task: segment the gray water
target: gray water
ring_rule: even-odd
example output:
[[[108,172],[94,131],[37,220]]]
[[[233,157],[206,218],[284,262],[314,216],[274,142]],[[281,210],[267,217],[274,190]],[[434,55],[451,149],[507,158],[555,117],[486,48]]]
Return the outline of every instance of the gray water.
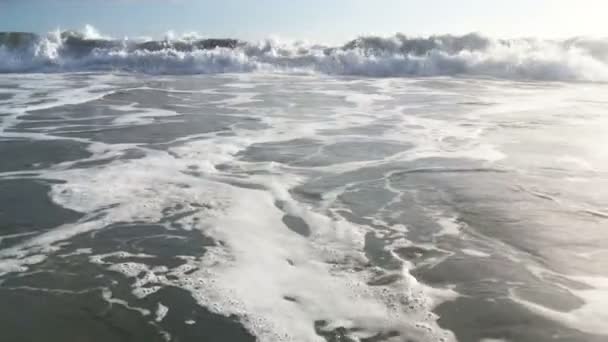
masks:
[[[379,79],[284,75],[151,76],[76,73],[0,75],[0,304],[0,341],[507,341],[605,341],[608,337],[608,192],[608,86],[603,84],[522,82],[455,78]]]

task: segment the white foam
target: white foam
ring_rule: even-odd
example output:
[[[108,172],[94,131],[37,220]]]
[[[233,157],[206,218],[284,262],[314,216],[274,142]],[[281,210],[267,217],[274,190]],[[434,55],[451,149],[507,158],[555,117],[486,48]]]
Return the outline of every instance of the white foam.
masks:
[[[474,249],[466,248],[465,249],[461,249],[462,252],[467,255],[475,257],[486,258],[490,257],[492,255],[485,252]]]
[[[365,284],[365,275],[349,273],[350,265],[366,261],[361,252],[361,241],[343,233],[329,233],[339,226],[330,220],[317,220],[315,224],[327,227],[317,230],[324,232],[313,238],[313,243],[291,232],[280,222],[283,215],[274,205],[276,198],[263,191],[238,189],[225,212],[213,219],[204,233],[225,242],[224,247],[216,247],[208,250],[201,265],[199,270],[190,274],[170,273],[180,276],[182,287],[189,288],[200,303],[219,313],[239,315],[251,330],[263,340],[278,340],[312,341],[321,340],[314,330],[312,322],[319,319],[342,322],[368,329],[396,329],[402,331],[411,329],[421,336],[429,334],[428,330],[416,328],[415,322],[434,326],[434,320],[427,315],[433,304],[423,286],[418,284],[405,270],[404,281],[393,289],[383,288],[372,289]],[[402,305],[416,304],[418,309],[409,312]],[[319,219],[316,214],[303,215],[306,220]],[[228,188],[222,192],[229,193],[236,190]],[[350,226],[349,230],[358,231],[358,227]],[[401,305],[394,306],[394,301],[401,301]],[[432,334],[441,334],[435,327]],[[331,266],[328,261],[338,263]],[[358,240],[359,246],[352,245]]]
[[[156,108],[152,109],[138,107],[136,102],[132,104],[119,106],[117,105],[109,105],[108,107],[115,110],[125,112],[125,114],[123,114],[114,119],[112,123],[116,125],[141,125],[154,123],[156,118],[161,118],[179,116],[180,114],[174,111]]]
[[[310,341],[321,340],[314,330],[313,321],[323,319],[332,322],[346,322],[369,331],[396,330],[419,336],[451,336],[437,328],[430,311],[436,302],[433,298],[440,298],[415,280],[405,269],[402,281],[389,287],[370,287],[365,283],[369,276],[364,272],[352,273],[352,267],[366,262],[362,252],[364,228],[340,220],[336,221],[297,203],[287,191],[298,178],[270,176],[253,176],[251,180],[266,187],[269,191],[242,189],[188,175],[181,172],[200,161],[194,151],[203,145],[194,142],[189,153],[181,146],[179,160],[163,152],[151,151],[146,158],[116,162],[90,170],[66,170],[59,175],[68,183],[53,185],[52,197],[64,207],[86,212],[114,205],[101,220],[72,227],[63,227],[35,241],[48,243],[69,237],[75,233],[98,228],[111,222],[147,220],[156,221],[162,218],[161,210],[179,203],[209,203],[209,208],[198,215],[201,223],[198,227],[214,239],[224,241],[224,245],[208,249],[201,265],[194,261],[168,273],[180,277],[177,281],[168,280],[163,270],[152,270],[143,263],[128,262],[111,265],[111,269],[137,279],[133,289],[135,296],[144,297],[159,290],[164,285],[177,285],[190,290],[200,303],[221,314],[237,314],[261,340]],[[274,206],[277,199],[285,202],[287,212],[300,216],[313,228],[313,235],[309,241],[290,231],[282,222],[283,213]],[[227,153],[219,151],[217,160],[225,161],[234,153],[229,148]],[[295,302],[283,298],[294,298]]]
[[[156,319],[155,317],[156,322],[162,322],[168,313],[169,312],[169,308],[161,303],[158,303],[158,306],[156,312]]]
[[[94,251],[90,248],[79,248],[74,251],[70,253],[62,254],[60,256],[65,258],[68,257],[82,255],[86,255],[94,253],[92,252]]]
[[[85,39],[97,40],[102,39],[111,39],[110,37],[102,35],[96,28],[91,25],[87,24],[84,28],[82,33]]]
[[[8,132],[7,130],[15,126],[19,121],[19,117],[27,112],[49,109],[68,105],[72,105],[84,103],[103,98],[105,96],[112,93],[114,88],[106,83],[116,79],[113,75],[105,75],[97,77],[98,83],[92,84],[85,86],[80,85],[75,86],[64,80],[60,77],[52,75],[31,75],[25,84],[29,87],[26,91],[20,90],[17,96],[11,99],[11,105],[3,108],[3,112],[10,114],[1,120],[0,133],[4,137],[27,137],[49,139],[58,139],[50,135],[22,132]],[[49,94],[41,98],[37,98],[34,100],[45,100],[40,103],[32,103],[33,99],[30,96],[33,90],[42,92],[47,91]]]
[[[0,259],[0,275],[13,272],[24,272],[28,270],[28,266],[37,264],[42,262],[46,259],[45,255],[40,254],[38,255],[33,255],[25,257],[14,259],[12,258]],[[2,253],[0,257],[5,257]],[[19,255],[16,256],[19,257]]]
[[[12,49],[6,46],[0,46],[0,72],[16,72],[33,71],[37,72],[114,70],[119,69],[152,73],[184,74],[238,72],[276,72],[319,73],[384,77],[459,75],[485,76],[512,79],[604,81],[608,79],[608,65],[605,55],[597,52],[604,50],[605,40],[592,41],[578,38],[563,41],[532,39],[516,39],[498,40],[476,35],[455,36],[409,37],[400,34],[390,37],[362,37],[344,46],[332,47],[311,43],[274,39],[238,44],[233,48],[200,49],[193,44],[191,49],[178,49],[173,43],[195,44],[198,37],[190,35],[178,38],[171,33],[156,43],[162,45],[161,49],[152,51],[136,47],[137,40],[124,39],[113,43],[113,47],[101,46],[82,56],[75,57],[71,52],[72,47],[57,30],[21,49]],[[86,26],[81,38],[84,44],[89,44],[89,39],[109,39],[90,26]]]
[[[434,235],[437,237],[446,236],[458,236],[462,234],[463,227],[464,227],[462,223],[458,221],[458,217],[438,217],[437,222],[442,228],[442,230]]]
[[[592,171],[596,172],[597,170],[598,169],[594,168],[592,164],[583,158],[569,155],[563,155],[557,159],[558,162],[574,166],[586,171]]]
[[[110,289],[104,288],[102,291],[102,296],[105,301],[111,304],[117,304],[138,312],[143,316],[148,316],[152,313],[149,310],[132,306],[126,301],[113,297]]]
[[[451,333],[440,330],[431,311],[438,303],[454,298],[454,291],[433,289],[418,282],[409,272],[411,265],[406,265],[400,272],[400,280],[385,286],[368,286],[378,270],[371,269],[363,251],[364,237],[371,228],[351,223],[332,214],[328,209],[344,189],[326,192],[319,208],[296,201],[289,190],[307,180],[299,171],[277,163],[246,163],[236,159],[238,153],[255,143],[276,142],[297,138],[317,138],[325,144],[333,143],[340,138],[319,136],[317,130],[342,128],[371,123],[391,111],[362,116],[361,108],[377,107],[378,101],[387,101],[387,96],[354,97],[349,98],[358,107],[336,106],[324,121],[283,113],[283,109],[259,111],[270,128],[256,131],[236,130],[234,136],[205,135],[200,141],[187,142],[191,137],[185,137],[182,144],[167,151],[147,150],[144,158],[116,161],[92,168],[56,170],[45,173],[45,177],[66,181],[53,185],[50,194],[54,202],[66,208],[86,213],[103,212],[103,217],[89,216],[80,223],[62,226],[32,239],[12,250],[13,254],[38,246],[46,246],[82,233],[100,229],[113,223],[138,221],[157,222],[163,218],[163,210],[179,204],[188,210],[197,210],[202,203],[206,208],[181,221],[222,243],[208,248],[202,260],[183,258],[186,264],[173,269],[147,266],[145,255],[112,254],[116,257],[140,257],[139,261],[109,264],[106,256],[91,256],[91,260],[131,278],[135,296],[143,298],[167,286],[179,286],[190,291],[199,303],[220,314],[238,316],[261,341],[322,341],[314,329],[314,320],[326,320],[329,327],[360,327],[352,336],[370,336],[379,331],[397,331],[416,339],[453,339]],[[286,213],[302,218],[312,230],[308,239],[293,232],[281,221]],[[384,163],[387,159],[344,164],[315,170],[341,172]],[[97,158],[115,153],[126,147],[98,144],[90,148]],[[234,106],[251,101],[251,94],[215,104],[222,106]],[[454,218],[444,218],[445,232],[454,234],[459,228]],[[253,185],[264,190],[244,189],[226,184],[236,181]],[[223,172],[215,167],[219,164],[227,164],[239,172]],[[423,132],[446,131],[452,126],[436,125]],[[128,125],[144,122],[145,116],[121,122]],[[407,233],[407,227],[395,224],[393,231],[400,234]],[[449,132],[474,136],[475,132],[464,129]],[[356,91],[340,93],[346,98]],[[391,137],[401,141],[403,133]]]
[[[566,276],[566,278],[588,285],[590,289],[578,289],[566,288],[569,292],[583,300],[584,304],[578,308],[567,312],[552,309],[519,297],[513,293],[510,294],[510,298],[534,312],[548,318],[559,322],[569,327],[591,334],[608,335],[608,304],[608,278],[604,277],[582,276]]]
[[[20,233],[3,235],[0,236],[0,245],[4,239],[10,239],[18,237],[26,236],[35,234],[35,232],[28,232],[24,233]]]
[[[239,105],[253,103],[257,102],[261,102],[264,100],[256,99],[255,97],[260,94],[256,92],[238,92],[240,93],[233,94],[230,98],[212,102],[215,104],[222,105],[229,107],[235,107]],[[232,84],[228,84],[229,87]]]

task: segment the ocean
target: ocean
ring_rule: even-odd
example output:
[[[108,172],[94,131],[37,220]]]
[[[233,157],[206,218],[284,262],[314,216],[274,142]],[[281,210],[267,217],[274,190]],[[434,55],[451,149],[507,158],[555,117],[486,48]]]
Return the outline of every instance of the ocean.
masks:
[[[114,40],[71,32],[59,32],[45,36],[21,33],[0,33],[0,341],[231,341],[294,341],[345,342],[416,341],[471,342],[607,341],[608,335],[608,86],[608,42],[577,39],[561,41],[489,39],[479,35],[409,38],[405,36],[360,38],[340,47],[291,42],[185,38],[158,41]]]

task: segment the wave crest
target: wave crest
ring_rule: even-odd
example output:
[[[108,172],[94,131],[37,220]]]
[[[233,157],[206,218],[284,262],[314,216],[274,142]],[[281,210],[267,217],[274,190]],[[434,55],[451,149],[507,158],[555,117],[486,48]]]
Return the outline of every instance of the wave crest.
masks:
[[[0,33],[0,73],[25,72],[53,72],[118,70],[158,74],[195,74],[235,72],[313,72],[337,75],[355,75],[375,77],[436,76],[475,76],[514,79],[547,80],[608,81],[608,40],[578,38],[559,41],[555,40],[525,39],[497,40],[474,34],[460,36],[446,35],[417,38],[399,34],[392,37],[362,36],[341,46],[329,46],[296,42],[290,43],[271,40],[248,42],[235,39],[203,39],[194,35],[177,38],[171,35],[162,40],[126,39],[117,40],[103,36],[88,25],[82,33],[74,31],[54,32],[42,37],[31,33],[8,32]]]

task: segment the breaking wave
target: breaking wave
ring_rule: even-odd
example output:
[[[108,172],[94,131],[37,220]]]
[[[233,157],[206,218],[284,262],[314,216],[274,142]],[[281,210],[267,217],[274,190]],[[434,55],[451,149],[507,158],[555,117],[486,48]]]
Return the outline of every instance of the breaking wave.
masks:
[[[114,39],[102,36],[90,26],[81,32],[58,31],[42,36],[30,33],[10,32],[0,33],[0,73],[98,71],[128,71],[155,74],[195,74],[249,72],[296,72],[379,77],[428,76],[473,76],[531,80],[587,81],[608,81],[608,39],[594,39],[576,38],[565,40],[517,39],[505,40],[491,39],[478,34],[460,36],[444,35],[416,38],[400,34],[390,37],[365,36],[353,40],[341,46],[330,46],[300,42],[283,42],[271,39],[254,42],[248,42],[235,39],[203,39],[195,35],[180,37],[169,36],[161,40],[133,39]]]

